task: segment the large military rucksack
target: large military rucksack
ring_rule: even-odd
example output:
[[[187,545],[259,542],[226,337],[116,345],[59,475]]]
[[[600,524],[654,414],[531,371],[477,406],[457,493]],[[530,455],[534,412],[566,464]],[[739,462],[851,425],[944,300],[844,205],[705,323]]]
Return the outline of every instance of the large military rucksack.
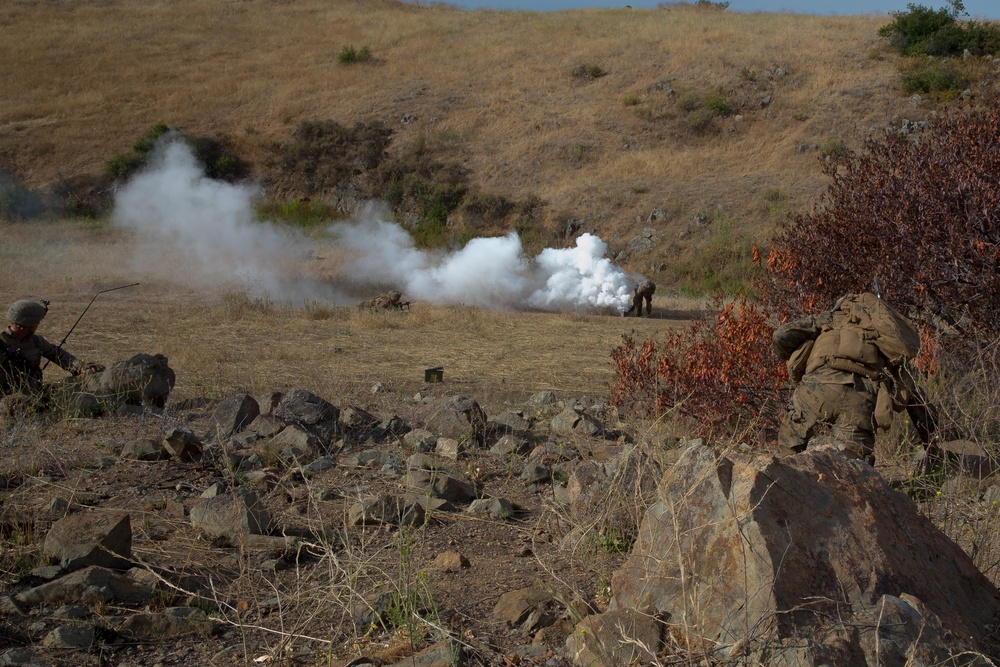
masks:
[[[175,372],[169,367],[167,357],[161,354],[150,355],[140,353],[125,361],[117,362],[104,371],[87,379],[84,389],[105,400],[135,405],[151,405],[163,408],[175,382]]]
[[[832,322],[824,327],[815,342],[806,367],[807,373],[826,364],[838,369],[874,376],[878,375],[886,363],[895,366],[919,353],[920,336],[911,322],[871,293],[849,295],[842,298],[832,312]]]

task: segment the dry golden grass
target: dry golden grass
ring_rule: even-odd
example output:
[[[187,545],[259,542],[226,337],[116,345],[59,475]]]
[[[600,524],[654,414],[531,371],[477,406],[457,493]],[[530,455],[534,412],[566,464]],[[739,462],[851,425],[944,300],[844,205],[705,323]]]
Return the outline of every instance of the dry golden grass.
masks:
[[[219,3],[206,0],[12,3],[2,20],[5,32],[19,36],[0,45],[6,75],[0,85],[0,162],[33,185],[51,184],[64,177],[101,172],[105,159],[125,151],[156,122],[167,122],[196,134],[231,137],[237,150],[264,169],[270,144],[287,141],[304,120],[384,121],[395,130],[394,151],[424,140],[450,153],[471,170],[474,188],[520,198],[535,194],[548,203],[551,225],[560,229],[566,216],[585,219],[590,228],[620,245],[641,227],[652,208],[663,207],[670,217],[654,262],[698,247],[697,233],[678,247],[670,245],[695,214],[722,206],[753,239],[767,238],[779,218],[759,212],[753,197],[763,189],[780,189],[792,210],[806,209],[826,186],[813,146],[838,138],[854,148],[898,114],[923,118],[928,109],[912,109],[896,90],[898,60],[875,37],[886,17],[827,17],[704,11],[692,7],[649,10],[583,10],[554,13],[463,11],[445,6],[415,6],[389,0],[359,0]],[[705,95],[721,88],[732,90],[740,117],[717,120],[718,131],[702,137],[691,132],[676,99],[683,94]],[[373,61],[345,67],[337,58],[346,45],[371,48]],[[593,81],[573,77],[572,68],[587,63],[598,65],[609,74]],[[673,98],[652,86],[666,80],[677,93]],[[648,258],[627,268],[650,272]],[[625,94],[637,98],[634,107],[620,103]]]

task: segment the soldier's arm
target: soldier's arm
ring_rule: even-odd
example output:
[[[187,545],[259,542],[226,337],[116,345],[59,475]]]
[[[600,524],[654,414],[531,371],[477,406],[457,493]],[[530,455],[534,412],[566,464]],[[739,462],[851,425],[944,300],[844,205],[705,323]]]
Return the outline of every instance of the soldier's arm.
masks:
[[[43,357],[55,363],[65,370],[74,373],[82,372],[88,365],[67,351],[51,343],[42,337],[36,334],[36,343]]]
[[[927,444],[937,428],[937,412],[935,406],[931,404],[926,394],[917,384],[913,376],[914,370],[906,364],[891,368],[891,372],[893,383],[893,403],[894,410],[899,411],[905,409],[921,441]]]
[[[820,334],[821,324],[816,316],[809,316],[804,318],[783,324],[776,329],[772,337],[772,350],[779,360],[787,360],[805,341],[814,339]]]

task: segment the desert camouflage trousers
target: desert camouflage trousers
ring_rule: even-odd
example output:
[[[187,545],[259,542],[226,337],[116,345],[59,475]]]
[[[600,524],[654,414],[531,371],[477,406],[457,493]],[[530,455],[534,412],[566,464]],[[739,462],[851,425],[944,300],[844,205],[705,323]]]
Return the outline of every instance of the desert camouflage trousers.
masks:
[[[853,444],[847,450],[848,455],[872,461],[875,439],[875,426],[873,418],[877,394],[877,386],[865,377],[856,375],[854,384],[839,384],[819,381],[807,375],[796,388],[778,433],[779,453],[783,455],[804,451],[810,439],[818,435],[828,434],[840,442]]]

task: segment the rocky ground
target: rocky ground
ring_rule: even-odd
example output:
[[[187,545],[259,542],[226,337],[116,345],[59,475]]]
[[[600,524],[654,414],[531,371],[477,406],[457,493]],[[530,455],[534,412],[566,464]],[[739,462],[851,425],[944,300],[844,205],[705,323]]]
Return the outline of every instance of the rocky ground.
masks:
[[[386,665],[418,654],[426,665],[461,653],[466,664],[568,663],[565,641],[577,619],[607,604],[610,576],[621,562],[660,470],[621,428],[602,401],[537,394],[522,406],[488,416],[474,399],[455,397],[430,383],[391,414],[374,414],[350,405],[335,406],[306,390],[214,401],[191,399],[161,409],[129,407],[99,418],[11,417],[3,429],[0,528],[3,540],[0,604],[0,664],[83,665],[345,664],[358,657]]]

